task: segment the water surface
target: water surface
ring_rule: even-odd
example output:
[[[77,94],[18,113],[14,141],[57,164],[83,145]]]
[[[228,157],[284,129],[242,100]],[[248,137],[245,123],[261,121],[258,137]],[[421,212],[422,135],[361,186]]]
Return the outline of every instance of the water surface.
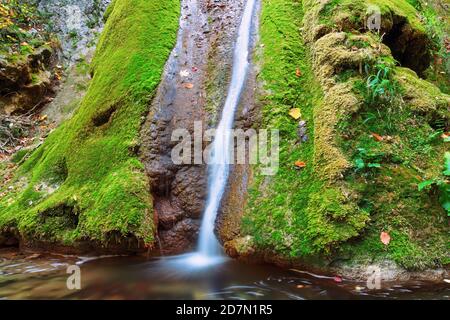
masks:
[[[0,259],[0,299],[222,299],[254,300],[265,299],[445,299],[450,299],[450,288],[447,283],[432,284],[424,282],[415,282],[391,284],[384,284],[381,290],[371,291],[364,287],[364,283],[351,282],[345,279],[342,283],[337,283],[331,278],[319,278],[312,275],[265,265],[248,265],[236,261],[225,259],[209,266],[196,268],[193,264],[182,265],[187,256],[171,258],[160,258],[148,260],[143,257],[112,257],[92,258],[68,257],[52,255],[37,255],[21,256],[9,255]],[[67,289],[66,283],[68,275],[66,272],[68,265],[79,264],[81,271],[81,290],[72,291]]]

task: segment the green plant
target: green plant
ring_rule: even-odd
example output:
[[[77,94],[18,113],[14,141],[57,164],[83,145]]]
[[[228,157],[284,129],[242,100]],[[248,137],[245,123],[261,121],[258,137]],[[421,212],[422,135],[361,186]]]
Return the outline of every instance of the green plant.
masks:
[[[395,63],[391,62],[386,59],[380,59],[373,65],[366,64],[365,71],[367,75],[365,95],[366,101],[369,105],[385,103],[393,103],[399,95],[400,88],[397,82],[393,78],[394,69]]]
[[[354,163],[356,171],[361,171],[365,169],[381,168],[381,164],[379,163],[381,158],[382,154],[378,153],[373,153],[368,151],[364,148],[358,148],[356,154],[354,158]]]
[[[419,191],[427,191],[438,190],[439,194],[439,201],[450,217],[450,183],[449,179],[450,175],[450,152],[446,152],[444,158],[444,168],[441,177],[436,178],[423,181],[423,182],[419,183],[418,188]]]

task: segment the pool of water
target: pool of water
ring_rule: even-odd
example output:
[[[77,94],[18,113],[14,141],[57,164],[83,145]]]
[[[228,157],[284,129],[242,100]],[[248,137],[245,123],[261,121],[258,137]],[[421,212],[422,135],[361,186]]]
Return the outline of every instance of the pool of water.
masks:
[[[364,283],[353,282],[345,279],[339,283],[332,278],[323,277],[298,271],[287,270],[265,265],[249,265],[226,259],[205,265],[201,263],[197,266],[185,263],[187,256],[171,258],[145,259],[144,257],[102,257],[92,258],[52,255],[21,255],[14,252],[0,256],[0,299],[226,299],[253,300],[266,299],[450,299],[450,286],[444,282],[440,283],[412,282],[383,284],[382,289],[373,291],[367,289]],[[71,290],[67,289],[67,269],[71,264],[80,266],[81,290]]]

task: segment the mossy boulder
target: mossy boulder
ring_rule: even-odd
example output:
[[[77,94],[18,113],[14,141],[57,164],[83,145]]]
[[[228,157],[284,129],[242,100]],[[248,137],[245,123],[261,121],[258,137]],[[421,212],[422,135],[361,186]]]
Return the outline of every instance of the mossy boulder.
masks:
[[[448,217],[440,202],[437,192],[420,192],[417,185],[425,180],[441,175],[446,145],[440,134],[448,129],[449,113],[449,97],[428,81],[417,77],[430,64],[426,57],[429,39],[416,8],[406,1],[303,1],[299,3],[279,0],[262,2],[261,40],[264,45],[260,78],[265,90],[261,95],[263,125],[269,128],[281,128],[280,169],[274,177],[264,177],[255,166],[239,240],[251,235],[252,254],[277,263],[281,260],[329,271],[351,266],[354,270],[364,268],[375,262],[381,265],[401,267],[410,271],[441,267],[448,263]],[[375,4],[380,7],[386,33],[397,31],[407,39],[403,43],[420,66],[397,61],[399,54],[381,35],[366,28],[365,23],[370,11],[368,4]],[[310,138],[306,143],[299,143],[296,134],[297,123],[286,115],[293,106],[302,109],[302,121],[306,121]],[[388,232],[392,240],[387,246],[380,241],[381,232]],[[308,165],[298,171],[293,164],[300,159]],[[275,54],[277,58],[276,68],[270,62]],[[238,256],[241,250],[227,248]],[[295,69],[301,69],[301,76],[296,78]]]
[[[178,26],[179,2],[174,0],[161,2],[114,0],[108,11],[109,17],[97,47],[91,70],[93,77],[87,93],[73,117],[51,133],[44,143],[19,167],[11,184],[1,187],[5,192],[0,200],[0,230],[6,231],[16,227],[23,242],[30,246],[37,242],[76,247],[88,241],[98,248],[105,247],[141,250],[146,246],[152,246],[154,241],[154,222],[148,183],[143,167],[136,153],[136,146],[143,117],[148,109],[149,102],[160,80],[165,62],[174,45]]]

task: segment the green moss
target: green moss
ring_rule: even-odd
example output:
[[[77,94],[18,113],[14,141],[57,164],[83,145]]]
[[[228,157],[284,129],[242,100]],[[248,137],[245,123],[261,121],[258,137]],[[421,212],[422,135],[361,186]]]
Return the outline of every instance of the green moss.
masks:
[[[109,234],[132,235],[151,244],[154,230],[150,197],[146,177],[142,166],[133,150],[141,125],[141,117],[146,114],[149,102],[159,82],[165,62],[175,42],[178,25],[179,2],[175,0],[159,2],[116,0],[109,11],[109,17],[99,43],[92,65],[93,78],[88,91],[75,115],[51,134],[45,142],[17,171],[16,181],[25,176],[28,181],[26,187],[10,194],[0,202],[0,228],[16,223],[21,233],[30,237],[71,243],[77,240],[88,239],[106,242]],[[76,208],[78,223],[71,228],[57,219],[48,220],[41,218],[61,207]],[[43,183],[52,186],[52,190],[45,188],[41,191],[36,187]]]
[[[303,6],[294,1],[263,1],[261,23],[261,41],[264,45],[260,77],[266,93],[261,96],[263,127],[281,129],[280,169],[276,176],[265,177],[255,168],[246,213],[243,219],[243,234],[252,236],[252,244],[260,250],[274,253],[286,259],[298,259],[315,264],[322,264],[335,259],[349,259],[353,262],[367,263],[389,259],[408,269],[421,269],[439,266],[447,262],[448,229],[445,213],[438,202],[438,195],[418,192],[417,186],[422,180],[440,175],[445,146],[440,136],[448,120],[448,98],[429,82],[421,79],[412,71],[395,66],[389,50],[380,44],[380,38],[371,33],[362,34],[350,27],[347,33],[329,30],[324,34],[318,25],[327,21],[350,21],[349,26],[354,26],[351,17],[361,11],[360,2],[330,1],[320,4],[314,1],[303,1]],[[381,61],[390,67],[388,77],[380,77],[381,97],[368,101],[355,84],[359,83],[366,89],[367,79],[381,70],[375,66]],[[373,1],[382,7],[384,14],[396,14],[406,17],[412,26],[420,22],[416,17],[417,11],[406,1]],[[301,108],[303,120],[307,121],[308,141],[300,144],[297,135],[298,123],[288,116],[288,111],[295,107]],[[382,231],[390,232],[392,240],[388,247],[382,244],[379,237]],[[308,47],[302,42],[299,33],[304,12],[303,36],[308,40]],[[298,160],[308,163],[305,169],[296,170],[293,163]],[[300,78],[295,77],[296,67],[303,71]],[[383,136],[383,141],[377,141],[373,135]]]
[[[280,130],[281,141],[280,150],[280,168],[275,176],[262,176],[256,167],[254,179],[249,195],[248,209],[243,221],[243,231],[253,236],[255,245],[260,248],[274,251],[285,256],[294,258],[303,257],[311,257],[319,253],[330,252],[333,246],[356,235],[367,220],[367,213],[360,211],[349,199],[345,199],[340,188],[329,184],[326,179],[321,179],[317,172],[321,165],[313,163],[316,150],[316,114],[323,98],[320,87],[314,79],[310,63],[310,54],[305,46],[300,40],[299,31],[302,19],[302,8],[299,3],[281,0],[263,2],[261,25],[261,41],[264,45],[263,55],[258,58],[262,60],[261,80],[264,84],[265,93],[260,98],[263,109],[263,126]],[[298,121],[293,120],[288,114],[289,109],[299,107],[302,113],[302,120],[307,121],[307,132],[309,139],[301,143],[297,135]],[[308,162],[304,170],[296,170],[294,163],[299,160]],[[296,77],[296,68],[301,70],[301,77]]]

